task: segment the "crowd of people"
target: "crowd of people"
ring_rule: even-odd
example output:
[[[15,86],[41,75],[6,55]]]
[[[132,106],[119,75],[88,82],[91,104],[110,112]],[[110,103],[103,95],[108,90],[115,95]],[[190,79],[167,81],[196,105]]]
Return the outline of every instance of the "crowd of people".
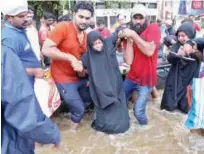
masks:
[[[187,86],[191,84],[193,79],[199,76],[201,61],[203,61],[204,38],[196,38],[196,31],[200,30],[199,26],[195,24],[191,16],[186,20],[182,22],[180,27],[175,31],[172,20],[167,20],[165,28],[160,20],[150,23],[147,19],[147,11],[144,5],[135,6],[131,15],[131,20],[127,22],[125,15],[121,14],[117,15],[117,21],[114,30],[109,30],[105,25],[104,21],[100,20],[95,23],[93,20],[94,12],[94,6],[89,2],[77,2],[73,10],[73,16],[61,16],[57,24],[55,17],[52,13],[45,13],[41,21],[41,25],[39,31],[32,25],[35,10],[23,0],[17,0],[16,4],[9,3],[5,3],[2,12],[5,17],[5,25],[2,31],[1,37],[2,53],[2,88],[2,96],[1,100],[2,104],[2,154],[29,154],[34,153],[34,143],[53,144],[57,148],[60,144],[60,133],[58,127],[47,117],[43,113],[36,98],[34,90],[35,78],[44,78],[44,66],[49,67],[53,78],[60,94],[70,111],[71,126],[70,129],[75,130],[77,129],[84,116],[86,109],[90,104],[94,104],[94,117],[91,126],[95,130],[110,134],[123,133],[128,130],[130,125],[129,120],[128,103],[134,91],[136,91],[137,96],[133,103],[133,109],[135,117],[141,126],[148,126],[147,109],[146,109],[150,96],[157,97],[156,84],[157,86],[157,61],[160,54],[163,55],[166,48],[168,51],[167,59],[171,65],[165,86],[164,92],[161,103],[161,109],[172,111],[178,109],[185,113],[189,111],[186,94],[187,92]],[[128,72],[123,79],[119,66],[124,64],[129,67]]]

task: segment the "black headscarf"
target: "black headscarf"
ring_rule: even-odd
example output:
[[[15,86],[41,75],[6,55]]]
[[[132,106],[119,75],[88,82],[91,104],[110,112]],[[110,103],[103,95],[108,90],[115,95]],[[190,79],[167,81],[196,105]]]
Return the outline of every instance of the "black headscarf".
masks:
[[[184,32],[189,38],[191,41],[194,37],[195,39],[196,32],[192,25],[188,23],[185,23],[181,25],[178,29],[176,33],[176,37],[178,38],[178,33],[180,32]],[[182,45],[178,40],[177,43],[172,46],[172,51],[177,53],[179,49]]]
[[[196,36],[196,32],[192,25],[193,24],[187,23],[185,23],[181,25],[178,29],[176,33],[176,36],[178,36],[178,33],[182,31],[183,32],[190,38],[188,39],[192,39]]]
[[[118,66],[115,54],[115,43],[117,39],[116,35],[114,35],[109,39],[103,40],[103,39],[98,32],[93,31],[88,34],[88,52],[83,55],[82,58],[83,65],[87,68],[89,76],[90,95],[95,105],[102,108],[106,108],[108,106],[113,103],[118,103],[120,99],[120,95],[123,88],[122,80],[121,76],[118,76],[119,72]],[[93,49],[93,44],[98,38],[102,41],[104,45],[102,51],[97,51]]]

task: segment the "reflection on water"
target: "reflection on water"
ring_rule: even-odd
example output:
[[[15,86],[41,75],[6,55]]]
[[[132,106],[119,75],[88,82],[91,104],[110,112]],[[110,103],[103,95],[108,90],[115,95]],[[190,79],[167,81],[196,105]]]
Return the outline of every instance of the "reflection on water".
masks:
[[[112,135],[107,135],[103,133],[97,132],[90,127],[92,116],[91,114],[87,114],[81,124],[79,130],[73,132],[69,130],[69,120],[64,117],[54,117],[53,119],[58,125],[60,127],[62,139],[60,150],[52,149],[52,145],[45,145],[41,147],[36,147],[36,154],[204,154],[204,137],[196,135],[191,134],[188,129],[185,128],[184,123],[186,119],[186,115],[184,115],[178,112],[170,113],[165,111],[161,111],[159,108],[160,101],[157,102],[149,102],[148,111],[149,125],[141,128],[133,115],[132,106],[130,110],[129,109],[131,120],[131,126],[129,130],[124,134]]]

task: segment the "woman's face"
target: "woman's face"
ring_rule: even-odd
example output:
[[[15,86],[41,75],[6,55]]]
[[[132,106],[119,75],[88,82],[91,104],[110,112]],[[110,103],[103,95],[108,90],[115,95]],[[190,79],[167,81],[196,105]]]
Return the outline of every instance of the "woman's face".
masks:
[[[189,38],[184,32],[180,31],[178,34],[178,40],[182,45],[186,43],[186,41],[190,40],[189,39]]]
[[[103,46],[103,42],[99,39],[98,38],[95,42],[94,40],[93,46],[94,50],[98,51],[98,52],[102,51]]]

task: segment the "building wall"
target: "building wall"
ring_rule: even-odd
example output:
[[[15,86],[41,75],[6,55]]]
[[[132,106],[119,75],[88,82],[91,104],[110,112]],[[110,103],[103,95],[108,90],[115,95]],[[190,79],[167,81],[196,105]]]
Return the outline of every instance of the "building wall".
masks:
[[[97,21],[97,19],[104,19],[108,28],[111,28],[116,20],[116,16],[121,13],[122,14],[126,15],[128,21],[130,21],[130,17],[133,10],[131,7],[126,9],[116,8],[105,9],[105,6],[103,2],[101,0],[100,2],[100,6],[97,6],[95,9],[95,14],[94,19],[95,17],[95,21]],[[153,19],[156,20],[159,14],[157,0],[151,0],[153,1],[145,0],[138,0],[137,3],[133,3],[133,5],[127,5],[129,6],[133,6],[139,4],[145,4],[146,8],[147,7],[148,11],[147,12],[148,17],[149,15],[149,19]],[[156,5],[157,5],[157,7],[158,8],[148,8],[148,6],[150,7]],[[135,2],[135,1],[136,0],[132,1]]]
[[[178,27],[183,19],[187,18],[190,14],[192,14],[196,16],[198,16],[203,13],[204,13],[204,6],[203,9],[192,9],[192,0],[187,0],[186,3],[186,14],[179,14],[179,11],[180,1],[177,1],[173,0],[173,16],[176,20],[177,21],[176,23],[176,27]],[[194,22],[196,22],[200,25],[201,23],[200,22],[202,21],[198,20],[196,21]]]

